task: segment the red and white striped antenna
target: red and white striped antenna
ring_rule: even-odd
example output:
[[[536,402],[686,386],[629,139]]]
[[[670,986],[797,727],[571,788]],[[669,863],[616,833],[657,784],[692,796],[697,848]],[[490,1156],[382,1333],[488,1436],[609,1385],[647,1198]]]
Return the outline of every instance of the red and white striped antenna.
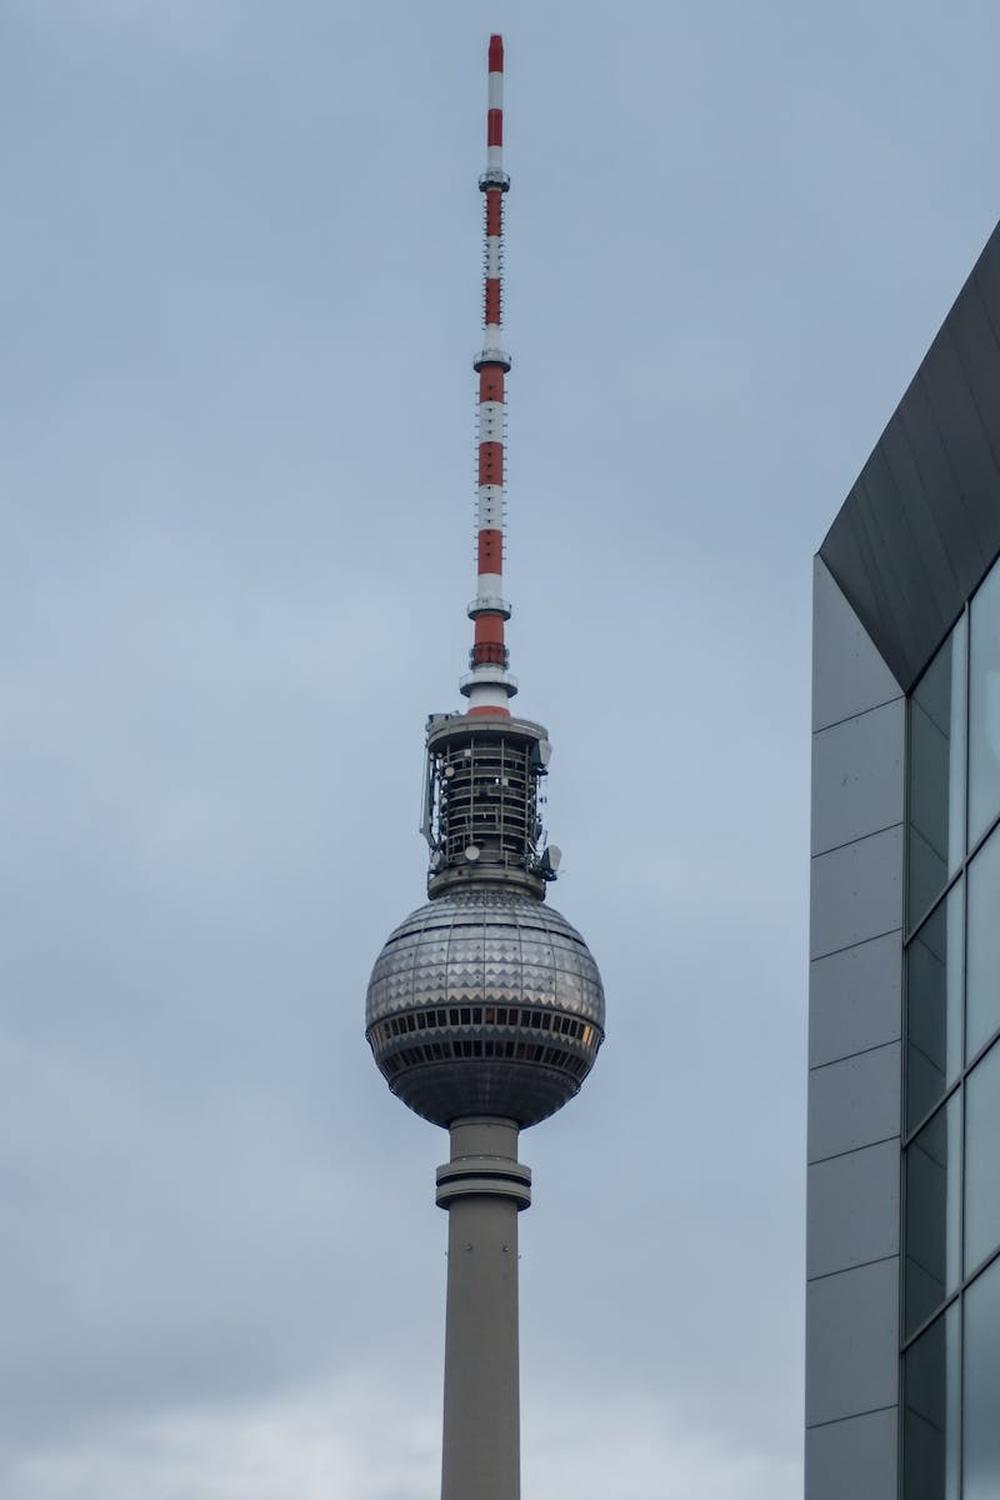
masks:
[[[473,365],[479,376],[478,432],[477,593],[467,610],[474,623],[474,642],[470,655],[470,672],[460,680],[461,691],[469,698],[468,715],[510,716],[509,700],[517,691],[517,682],[507,670],[508,655],[503,628],[512,611],[503,594],[505,452],[504,447],[505,377],[512,363],[502,341],[503,204],[511,181],[502,168],[504,48],[501,35],[490,36],[488,58],[487,164],[479,182],[485,206],[484,344]]]

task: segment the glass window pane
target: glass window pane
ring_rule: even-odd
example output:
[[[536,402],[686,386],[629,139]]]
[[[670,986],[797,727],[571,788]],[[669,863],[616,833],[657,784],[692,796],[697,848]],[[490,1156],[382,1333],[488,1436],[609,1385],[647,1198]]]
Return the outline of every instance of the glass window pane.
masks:
[[[966,1086],[965,1259],[967,1274],[1000,1244],[1000,1045],[996,1045],[978,1064],[969,1076]],[[1000,1388],[996,1398],[1000,1410]]]
[[[906,950],[907,1036],[906,1080],[907,1128],[911,1129],[934,1106],[957,1075],[961,1061],[961,1015],[963,951],[963,893],[960,881],[919,930]]]
[[[973,600],[971,608],[970,713],[970,748],[969,833],[970,845],[975,843],[1000,809],[1000,569],[995,565]]]
[[[960,1097],[955,1094],[908,1145],[905,1155],[906,1209],[905,1276],[905,1322],[908,1335],[929,1317],[959,1282],[960,1137]]]
[[[908,1349],[904,1358],[904,1500],[958,1500],[960,1425],[959,1390],[959,1317],[956,1303]]]
[[[962,618],[934,659],[910,698],[909,711],[909,756],[908,907],[910,925],[919,920],[959,866],[964,853],[965,713],[965,622]]]
[[[965,1355],[963,1403],[964,1415],[964,1500],[996,1500],[1000,1492],[1000,1422],[998,1416],[1000,1385],[1000,1265],[998,1261],[974,1282],[965,1295]]]
[[[968,974],[966,1058],[973,1057],[1000,1026],[1000,829],[990,837],[969,866],[968,927]]]

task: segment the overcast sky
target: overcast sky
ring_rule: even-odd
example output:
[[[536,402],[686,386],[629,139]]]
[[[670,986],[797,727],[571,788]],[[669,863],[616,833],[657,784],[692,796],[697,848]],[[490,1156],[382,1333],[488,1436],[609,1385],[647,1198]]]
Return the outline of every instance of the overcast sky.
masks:
[[[423,898],[424,850],[416,831],[425,713],[455,708],[469,641],[478,321],[486,36],[506,32],[508,209],[510,642],[523,712],[548,724],[554,743],[548,825],[565,858],[554,902],[588,937],[607,982],[609,1041],[580,1099],[521,1143],[535,1174],[535,1205],[521,1223],[524,1494],[537,1500],[794,1500],[801,1492],[810,559],[994,224],[998,202],[1000,14],[992,0],[760,0],[691,5],[280,0],[6,0],[0,6],[2,239],[0,650],[3,839],[0,1046],[0,1494],[14,1500],[433,1500],[438,1483],[446,1225],[432,1194],[447,1138],[391,1099],[362,1041],[366,977],[386,933]]]

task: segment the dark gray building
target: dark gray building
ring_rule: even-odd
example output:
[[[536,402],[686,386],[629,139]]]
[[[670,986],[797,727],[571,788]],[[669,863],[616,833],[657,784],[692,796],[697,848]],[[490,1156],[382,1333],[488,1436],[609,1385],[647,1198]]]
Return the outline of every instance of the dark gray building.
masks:
[[[998,226],[836,519],[815,559],[809,1070],[805,1500],[1000,1500],[1000,810],[1000,230]]]

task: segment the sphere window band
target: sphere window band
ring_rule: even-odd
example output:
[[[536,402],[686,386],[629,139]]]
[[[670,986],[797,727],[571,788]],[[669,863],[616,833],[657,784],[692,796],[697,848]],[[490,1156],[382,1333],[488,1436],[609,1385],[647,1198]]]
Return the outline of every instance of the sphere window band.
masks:
[[[430,1043],[422,1047],[404,1048],[381,1060],[379,1067],[386,1077],[393,1078],[404,1067],[418,1067],[456,1059],[491,1058],[511,1060],[544,1065],[565,1070],[582,1079],[590,1070],[591,1062],[555,1049],[521,1043],[498,1043],[466,1040],[440,1043]]]
[[[387,1078],[393,1078],[405,1067],[414,1067],[455,1059],[484,1058],[528,1062],[562,1069],[582,1080],[592,1067],[604,1036],[597,1027],[570,1015],[515,1007],[467,1006],[412,1012],[375,1023],[366,1034],[377,1064]],[[425,1039],[423,1046],[397,1045],[400,1040],[407,1042],[415,1033],[443,1029],[452,1031],[460,1026],[493,1031],[494,1035],[440,1040]],[[565,1039],[579,1044],[580,1051],[566,1051],[560,1046],[545,1045],[543,1039],[523,1040],[524,1031],[544,1031],[561,1043]],[[501,1039],[496,1033],[502,1029],[509,1034]]]
[[[571,1016],[534,1010],[520,1010],[516,1007],[490,1006],[464,1006],[408,1013],[374,1025],[367,1034],[370,1045],[385,1045],[395,1038],[421,1030],[450,1027],[469,1026],[531,1027],[564,1034],[581,1040],[588,1048],[597,1036],[596,1028]]]

